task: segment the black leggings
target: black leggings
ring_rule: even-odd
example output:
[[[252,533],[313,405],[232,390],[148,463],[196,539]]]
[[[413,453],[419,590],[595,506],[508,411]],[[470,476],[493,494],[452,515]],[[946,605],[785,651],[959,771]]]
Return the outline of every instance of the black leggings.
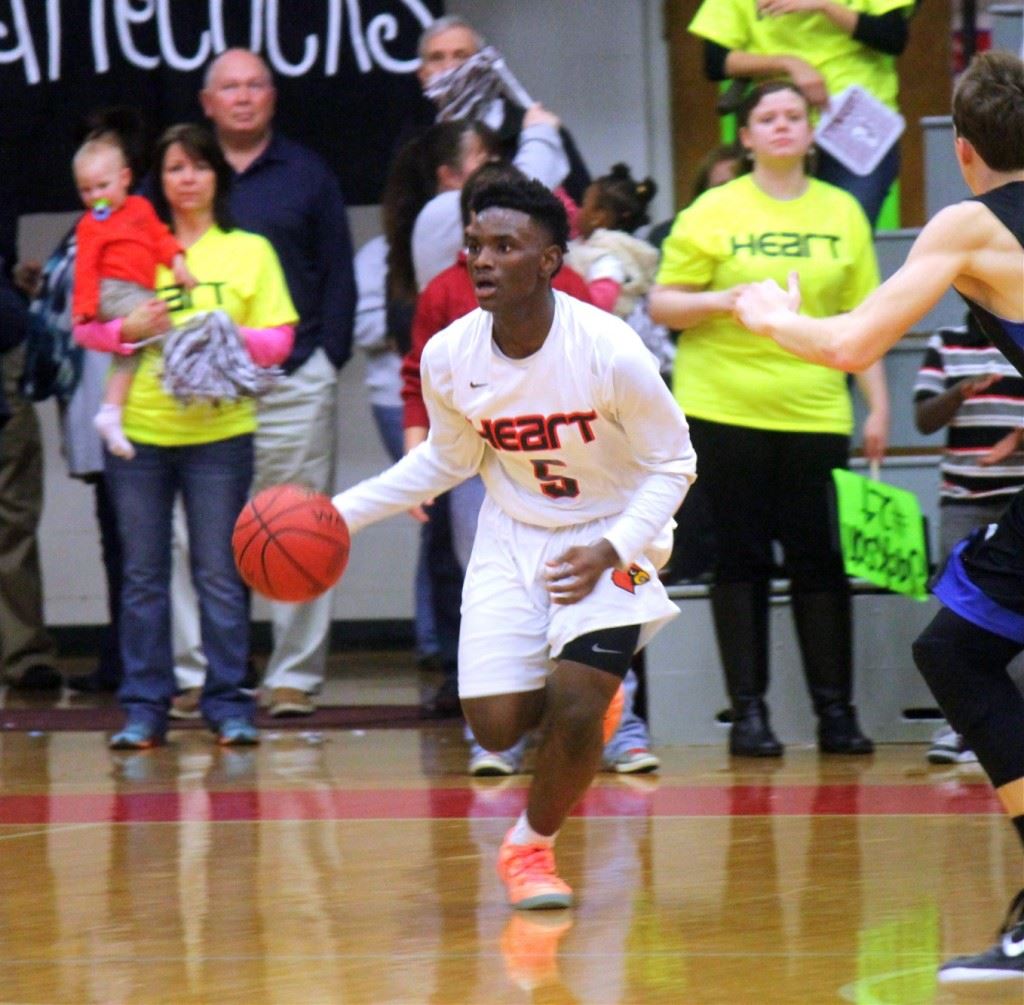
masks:
[[[947,608],[942,608],[913,645],[914,661],[953,728],[964,736],[967,746],[974,751],[996,789],[1024,776],[1024,699],[1007,672],[1007,665],[1021,650],[1021,645],[974,625]]]
[[[715,580],[720,583],[765,581],[773,575],[772,541],[778,541],[783,549],[786,570],[794,592],[847,592],[847,580],[833,530],[832,469],[847,467],[850,438],[839,434],[791,432],[756,429],[690,418],[691,438],[697,453],[699,476],[708,493],[718,549]]]

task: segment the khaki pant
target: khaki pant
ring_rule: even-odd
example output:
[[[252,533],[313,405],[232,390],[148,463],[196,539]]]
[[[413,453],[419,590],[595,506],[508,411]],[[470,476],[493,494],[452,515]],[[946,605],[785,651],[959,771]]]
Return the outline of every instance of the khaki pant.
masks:
[[[15,348],[2,357],[4,387],[13,415],[0,432],[0,676],[9,681],[17,679],[33,665],[54,665],[57,648],[45,628],[43,609],[43,590],[37,538],[43,503],[43,453],[40,428],[34,407],[18,393],[17,386],[24,364],[23,348]]]

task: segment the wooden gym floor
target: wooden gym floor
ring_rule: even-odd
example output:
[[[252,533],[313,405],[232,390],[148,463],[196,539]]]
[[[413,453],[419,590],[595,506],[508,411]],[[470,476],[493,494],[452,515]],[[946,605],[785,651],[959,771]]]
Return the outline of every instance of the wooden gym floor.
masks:
[[[0,728],[0,1003],[350,1003],[354,1005],[502,1005],[508,1003],[795,1005],[848,1002],[864,1005],[1024,1001],[1021,986],[954,992],[935,983],[935,966],[947,956],[987,948],[1010,896],[1024,881],[1020,848],[977,768],[930,768],[920,747],[885,746],[871,759],[846,760],[792,747],[780,763],[732,762],[718,747],[663,748],[660,774],[627,778],[604,773],[559,838],[560,868],[579,896],[575,910],[532,915],[509,911],[493,870],[497,846],[522,804],[525,779],[473,780],[464,775],[465,749],[457,726],[425,724],[412,729],[270,732],[254,750],[219,750],[204,730],[172,731],[168,747],[140,754],[112,754],[98,732],[25,733]],[[382,688],[415,703],[421,686],[405,657],[365,660],[344,656],[326,695],[380,704]]]

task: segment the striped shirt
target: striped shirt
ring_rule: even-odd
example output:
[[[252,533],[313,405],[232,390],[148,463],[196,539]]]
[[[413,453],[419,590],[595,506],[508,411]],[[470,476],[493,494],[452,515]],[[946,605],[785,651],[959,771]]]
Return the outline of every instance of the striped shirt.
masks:
[[[998,372],[1002,378],[979,394],[965,400],[947,426],[947,441],[941,465],[940,499],[945,502],[986,500],[1013,495],[1024,485],[1024,451],[1019,450],[998,464],[980,465],[979,458],[1012,429],[1024,426],[1024,380],[1013,365],[991,343],[970,318],[968,325],[940,329],[930,340],[914,386],[914,402],[940,394],[964,379]]]

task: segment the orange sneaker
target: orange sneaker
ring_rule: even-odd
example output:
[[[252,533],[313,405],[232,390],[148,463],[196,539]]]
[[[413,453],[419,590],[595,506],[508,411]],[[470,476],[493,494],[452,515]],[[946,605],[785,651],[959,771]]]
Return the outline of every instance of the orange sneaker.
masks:
[[[557,984],[560,979],[557,957],[560,939],[570,930],[573,924],[572,918],[562,913],[528,915],[517,913],[510,918],[501,937],[500,946],[506,973],[510,981],[524,991],[531,991],[541,987]]]
[[[605,713],[603,723],[603,742],[606,746],[615,734],[620,724],[624,708],[625,698],[624,687],[621,683]]]
[[[505,885],[510,906],[518,909],[529,910],[564,908],[570,907],[572,903],[572,889],[556,875],[553,849],[549,846],[536,844],[522,845],[511,843],[511,829],[506,836],[500,849],[497,866],[498,875]]]

